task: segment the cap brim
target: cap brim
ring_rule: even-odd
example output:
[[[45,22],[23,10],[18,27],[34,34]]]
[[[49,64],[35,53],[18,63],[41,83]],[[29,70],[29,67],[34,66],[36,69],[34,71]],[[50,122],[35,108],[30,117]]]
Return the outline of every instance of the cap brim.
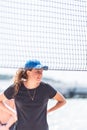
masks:
[[[38,65],[33,68],[35,69],[39,69],[48,70],[48,66]]]

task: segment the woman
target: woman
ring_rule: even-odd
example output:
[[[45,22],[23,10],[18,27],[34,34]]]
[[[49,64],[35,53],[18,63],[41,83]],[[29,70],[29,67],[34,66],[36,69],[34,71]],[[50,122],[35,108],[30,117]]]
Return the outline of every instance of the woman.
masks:
[[[10,125],[18,119],[17,123],[16,130],[49,130],[47,120],[47,113],[51,112],[63,106],[66,102],[65,98],[50,85],[41,81],[42,79],[43,74],[43,70],[47,70],[48,68],[48,66],[44,66],[37,60],[30,60],[26,62],[24,67],[23,69],[19,69],[14,78],[14,84],[13,84],[8,88],[0,95],[0,108],[3,109],[12,115],[13,118],[7,123],[6,128],[5,130],[9,130]],[[7,108],[6,107],[3,103],[3,100],[10,99],[11,99],[14,98],[17,112],[17,116],[14,112]],[[50,98],[51,100],[52,98],[56,100],[57,102],[54,106],[47,110],[47,104]],[[15,121],[12,121],[13,120]]]

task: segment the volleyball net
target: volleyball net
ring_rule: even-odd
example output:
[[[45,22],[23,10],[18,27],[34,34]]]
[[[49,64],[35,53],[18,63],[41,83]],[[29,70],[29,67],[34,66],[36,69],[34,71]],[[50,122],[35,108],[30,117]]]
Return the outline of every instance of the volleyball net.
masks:
[[[86,32],[87,28],[86,22],[87,22],[86,12],[87,4],[86,0],[0,0],[0,68],[16,68],[23,67],[24,64],[26,60],[33,59],[38,59],[44,64],[48,65],[50,70],[73,70],[77,71],[83,70],[81,71],[87,70],[87,30]]]

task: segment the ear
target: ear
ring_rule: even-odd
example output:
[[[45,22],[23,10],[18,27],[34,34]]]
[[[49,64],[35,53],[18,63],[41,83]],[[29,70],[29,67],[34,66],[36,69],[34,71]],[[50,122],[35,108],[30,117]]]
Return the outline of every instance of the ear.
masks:
[[[29,75],[31,71],[29,69],[28,71],[27,69],[26,74]]]

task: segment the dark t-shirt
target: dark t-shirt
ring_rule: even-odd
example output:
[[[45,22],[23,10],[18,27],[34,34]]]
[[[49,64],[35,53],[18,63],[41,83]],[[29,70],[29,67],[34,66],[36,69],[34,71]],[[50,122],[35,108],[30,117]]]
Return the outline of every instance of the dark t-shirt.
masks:
[[[48,130],[47,115],[47,104],[49,99],[54,97],[57,92],[55,89],[48,84],[41,82],[39,86],[37,88],[33,89],[27,89],[23,84],[21,85],[17,94],[15,97],[15,101],[17,112],[18,118],[17,129],[15,130]],[[14,93],[14,85],[11,85],[10,87],[6,89],[4,93],[7,98],[10,99],[13,97]],[[31,98],[29,94],[29,93],[33,94],[35,89],[36,89],[36,91],[35,95],[34,100],[31,100]]]

